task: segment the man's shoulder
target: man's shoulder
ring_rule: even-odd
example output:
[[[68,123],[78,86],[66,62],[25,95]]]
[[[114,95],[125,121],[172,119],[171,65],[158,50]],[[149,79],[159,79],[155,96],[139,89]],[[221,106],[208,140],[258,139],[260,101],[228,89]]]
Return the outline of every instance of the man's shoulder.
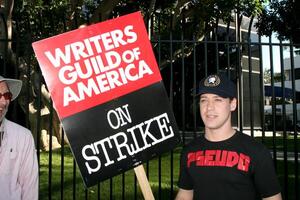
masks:
[[[240,140],[242,141],[249,142],[255,144],[259,144],[257,145],[262,144],[253,137],[245,133],[238,131],[237,130],[237,134]]]
[[[199,148],[199,144],[200,146],[203,142],[204,137],[203,136],[199,136],[195,138],[189,142],[185,145],[184,146],[183,150],[191,150],[195,148]]]
[[[251,137],[251,136],[241,132],[238,132],[239,142],[244,145],[252,149],[256,149],[258,151],[268,151],[266,146],[264,144],[257,140],[253,137]]]
[[[6,119],[6,126],[9,132],[11,132],[17,134],[24,134],[26,135],[31,133],[32,132],[28,129],[12,121]]]

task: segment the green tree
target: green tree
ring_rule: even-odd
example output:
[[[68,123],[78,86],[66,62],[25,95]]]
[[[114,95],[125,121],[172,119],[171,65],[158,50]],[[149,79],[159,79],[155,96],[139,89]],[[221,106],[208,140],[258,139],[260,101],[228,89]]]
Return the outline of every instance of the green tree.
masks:
[[[147,1],[139,0],[54,0],[50,1],[40,0],[31,1],[31,0],[18,1],[10,0],[13,12],[10,18],[6,18],[16,26],[11,26],[12,33],[12,41],[19,41],[6,48],[11,54],[16,56],[11,56],[12,63],[18,67],[20,72],[20,76],[30,89],[24,95],[29,95],[29,98],[22,98],[21,104],[25,111],[28,109],[28,102],[31,106],[29,119],[33,127],[37,113],[36,108],[40,105],[51,111],[51,102],[44,83],[40,75],[40,71],[32,50],[31,43],[35,41],[78,28],[80,25],[94,23],[126,14],[136,11],[141,11],[144,17],[146,24],[151,24],[158,34],[153,36],[150,30],[149,33],[153,38],[160,39],[168,38],[171,30],[174,38],[181,38],[181,30],[184,30],[184,39],[193,39],[197,41],[201,41],[205,34],[217,27],[220,21],[227,23],[232,22],[237,15],[241,25],[242,16],[252,17],[262,12],[262,4],[263,0],[231,0],[227,1],[221,0],[169,0],[161,1],[151,0]],[[191,55],[193,48],[192,43],[185,43],[184,49],[177,45],[173,49],[173,59],[169,57],[169,49],[162,48],[160,67],[168,66],[169,63]],[[59,121],[56,115],[54,115],[54,131],[59,133]],[[41,103],[37,97],[40,90],[42,95]]]
[[[264,80],[264,84],[271,85],[272,83],[272,76],[271,72],[272,73],[270,69],[265,69],[267,70],[264,70],[263,76]],[[281,73],[279,72],[273,74],[273,79],[274,83],[280,83],[281,81]],[[285,77],[283,77],[283,81],[285,81]]]
[[[274,32],[278,33],[278,38],[284,40],[289,40],[296,44],[300,45],[300,20],[299,22],[300,14],[300,1],[292,0],[274,0],[269,2],[265,6],[261,13],[258,16],[258,22],[256,25],[258,28],[260,34],[270,36]]]

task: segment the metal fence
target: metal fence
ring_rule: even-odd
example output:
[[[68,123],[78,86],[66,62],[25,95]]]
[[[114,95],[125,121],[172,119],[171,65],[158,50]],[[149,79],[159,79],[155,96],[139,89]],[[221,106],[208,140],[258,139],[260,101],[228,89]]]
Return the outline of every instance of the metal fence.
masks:
[[[299,45],[277,40],[273,38],[263,38],[257,35],[254,25],[255,19],[242,17],[238,23],[225,24],[219,21],[219,26],[210,32],[201,41],[188,32],[183,20],[181,30],[175,32],[171,26],[168,33],[162,33],[161,26],[170,27],[172,23],[163,25],[160,14],[148,19],[149,33],[156,57],[182,137],[182,145],[172,151],[144,164],[148,178],[156,199],[174,199],[177,189],[176,185],[179,171],[179,158],[181,147],[197,136],[203,133],[203,124],[198,114],[197,100],[192,95],[197,85],[198,81],[206,75],[215,72],[223,72],[236,82],[238,87],[238,108],[234,115],[233,123],[236,128],[264,143],[270,149],[281,185],[283,194],[285,199],[299,199],[299,176],[300,80],[300,56],[295,53]],[[13,39],[7,39],[7,29],[2,30],[0,41],[0,62],[1,66],[0,75],[23,79],[24,87],[18,102],[13,103],[8,114],[9,118],[31,129],[35,138],[40,169],[40,199],[143,199],[136,179],[132,170],[103,182],[92,188],[85,189],[75,162],[69,148],[51,101],[48,96],[42,75],[31,48],[31,43],[35,40],[59,34],[55,31],[59,25],[63,31],[67,31],[78,27],[75,17],[70,25],[63,15],[60,20],[45,24],[42,17],[52,17],[47,13],[39,13],[35,19],[28,19],[28,24],[20,24],[15,20]],[[41,35],[36,36],[31,32],[32,26],[39,26]],[[21,26],[27,30],[27,35],[20,36]],[[50,35],[46,35],[47,30],[53,30]],[[1,16],[1,20],[5,21],[5,16]],[[13,51],[8,51],[11,44]]]

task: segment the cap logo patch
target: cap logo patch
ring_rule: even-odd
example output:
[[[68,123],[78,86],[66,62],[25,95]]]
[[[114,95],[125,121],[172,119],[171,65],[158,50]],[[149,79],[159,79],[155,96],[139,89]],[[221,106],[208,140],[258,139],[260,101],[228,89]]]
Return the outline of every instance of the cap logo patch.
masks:
[[[220,83],[220,79],[219,77],[215,75],[210,75],[212,76],[209,76],[205,79],[204,84],[204,86],[209,87],[214,87],[219,85]]]

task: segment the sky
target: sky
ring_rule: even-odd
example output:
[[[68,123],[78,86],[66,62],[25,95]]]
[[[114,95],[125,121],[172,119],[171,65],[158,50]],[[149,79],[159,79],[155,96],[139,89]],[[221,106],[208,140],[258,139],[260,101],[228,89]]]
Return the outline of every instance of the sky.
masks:
[[[273,59],[273,63],[274,73],[276,73],[280,72],[280,49],[279,45],[273,45],[272,49]],[[270,46],[268,45],[263,45],[262,48],[262,60],[264,68],[265,69],[269,69],[270,67]],[[285,48],[287,49],[283,49],[283,59],[288,58],[290,58],[290,53],[289,48]],[[272,43],[276,43],[279,44],[279,40],[276,38],[275,34],[273,34],[271,40]],[[269,37],[267,37],[263,36],[261,39],[262,43],[269,43]],[[286,43],[288,42],[284,42],[282,43]]]

